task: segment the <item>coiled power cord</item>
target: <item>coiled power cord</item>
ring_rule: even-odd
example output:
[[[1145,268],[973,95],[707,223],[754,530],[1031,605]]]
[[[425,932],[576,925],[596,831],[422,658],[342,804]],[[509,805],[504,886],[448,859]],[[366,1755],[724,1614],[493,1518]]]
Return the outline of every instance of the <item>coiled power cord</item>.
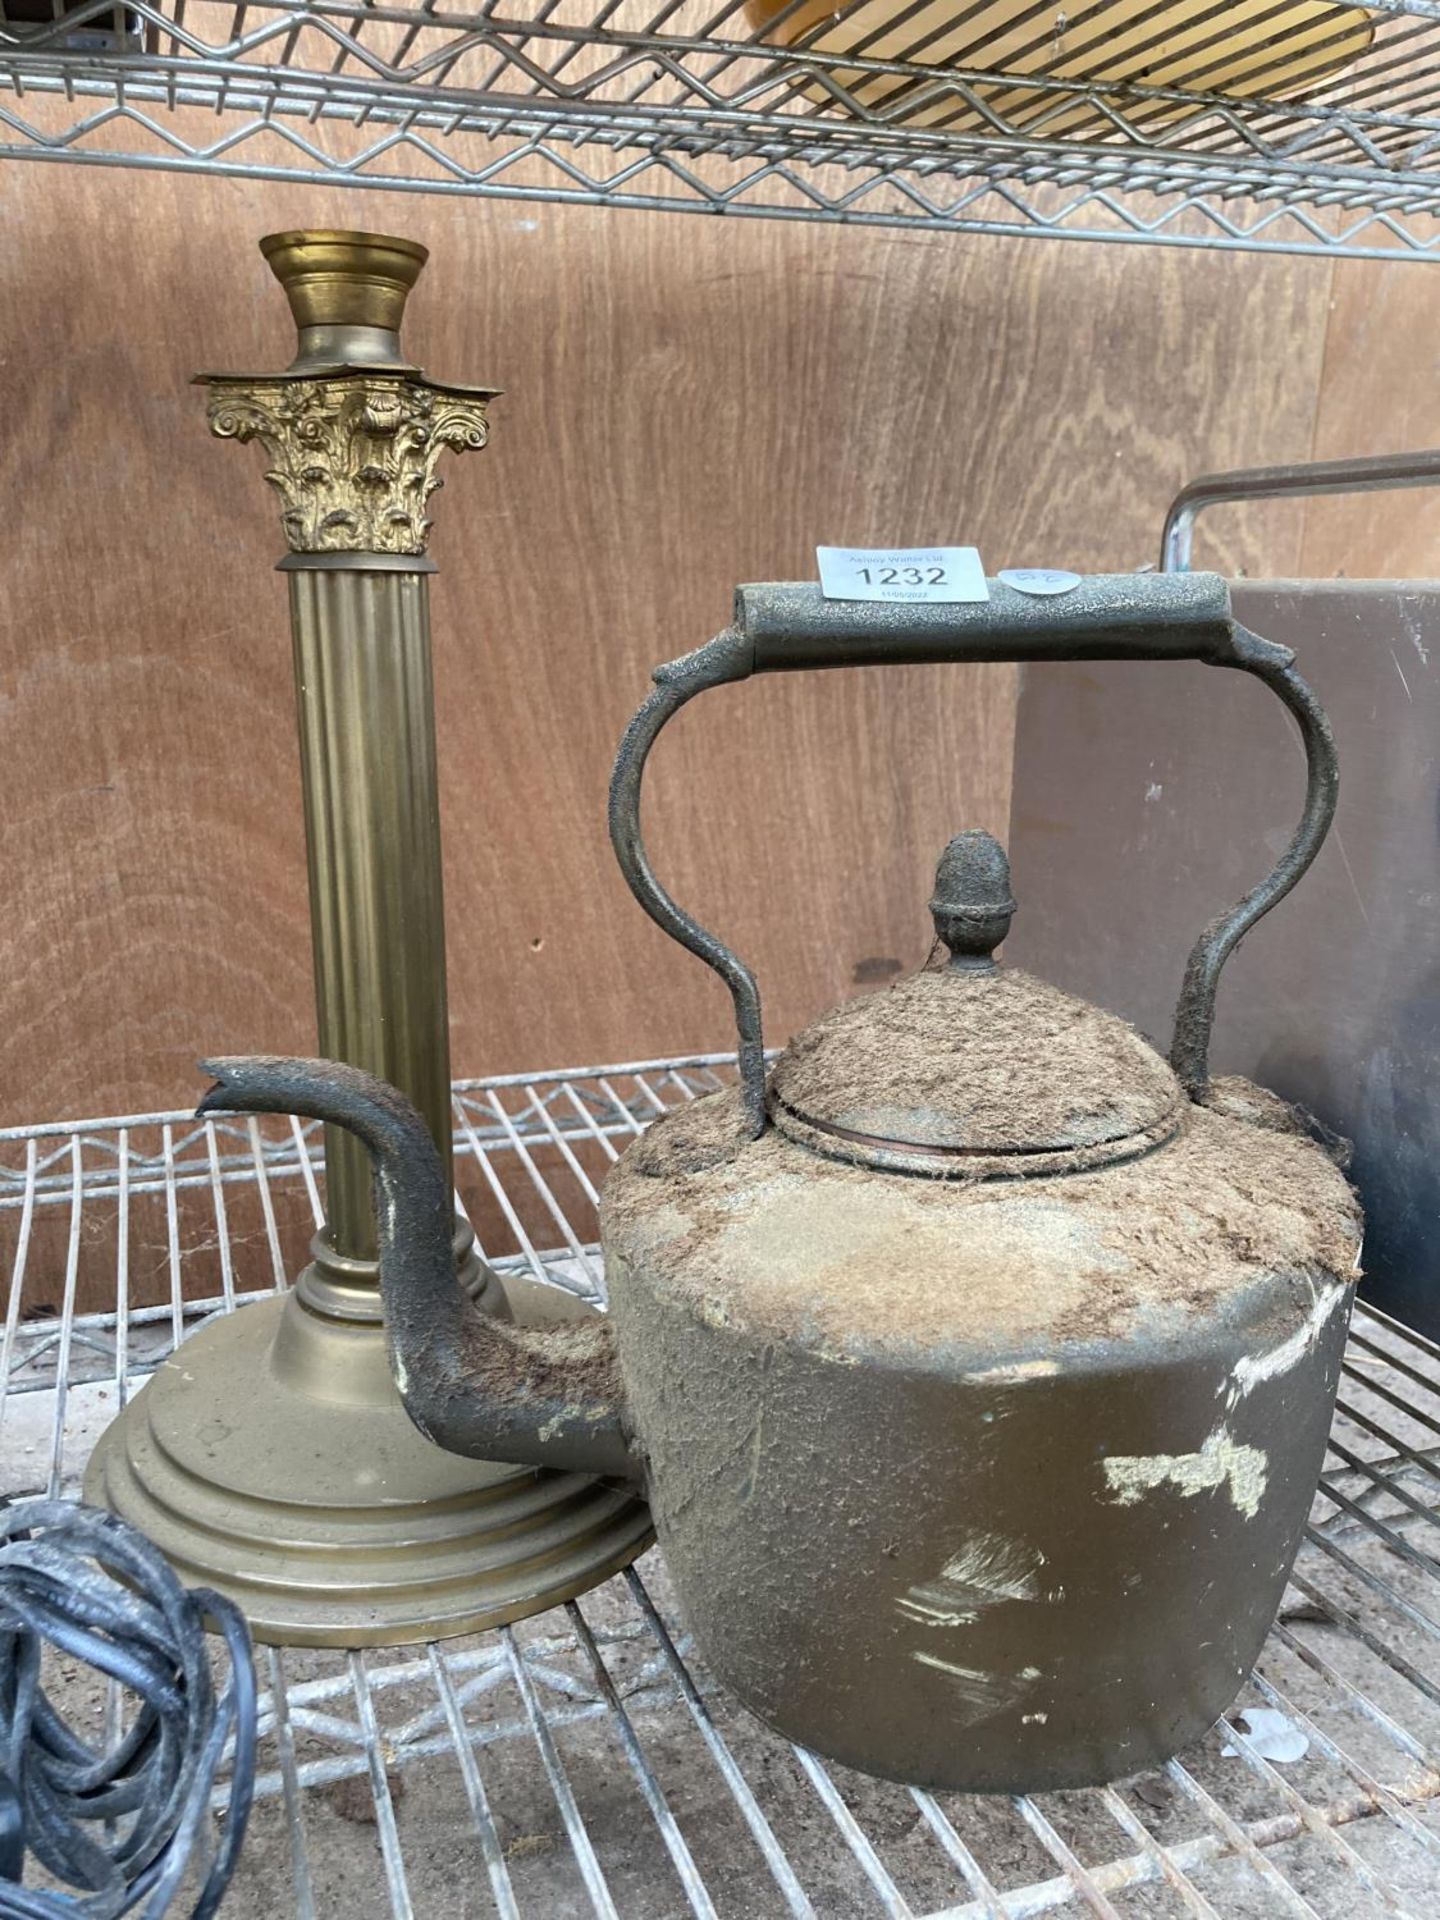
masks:
[[[232,1602],[209,1590],[186,1591],[148,1538],[108,1513],[59,1501],[31,1500],[0,1508],[0,1915],[25,1920],[114,1920],[138,1910],[146,1920],[159,1920],[174,1902],[209,1817],[212,1794],[227,1739],[234,1740],[224,1829],[191,1911],[192,1920],[209,1920],[219,1906],[242,1845],[253,1793],[257,1712],[256,1685],[248,1626]],[[41,1684],[44,1647],[83,1662],[119,1683],[139,1703],[126,1730],[111,1747],[89,1745],[67,1724]],[[231,1677],[217,1699],[206,1645],[207,1616],[226,1643]],[[21,1884],[26,1853],[54,1878],[78,1893]]]

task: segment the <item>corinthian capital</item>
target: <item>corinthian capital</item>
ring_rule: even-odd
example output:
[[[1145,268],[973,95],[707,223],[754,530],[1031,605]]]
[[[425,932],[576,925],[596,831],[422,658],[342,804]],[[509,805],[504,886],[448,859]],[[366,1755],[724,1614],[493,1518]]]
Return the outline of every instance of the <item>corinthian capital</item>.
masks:
[[[297,553],[370,552],[394,555],[423,555],[431,525],[426,504],[443,482],[435,470],[442,453],[483,449],[488,436],[487,395],[435,387],[406,376],[370,372],[343,377],[212,380],[208,414],[212,432],[222,438],[260,442],[271,462],[265,477],[282,497],[282,527],[291,550]]]

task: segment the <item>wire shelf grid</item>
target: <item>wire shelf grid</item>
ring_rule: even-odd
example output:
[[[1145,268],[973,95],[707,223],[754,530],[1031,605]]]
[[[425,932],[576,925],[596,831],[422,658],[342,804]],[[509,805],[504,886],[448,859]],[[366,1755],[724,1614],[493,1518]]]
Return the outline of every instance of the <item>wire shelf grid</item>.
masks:
[[[757,1724],[708,1679],[678,1622],[658,1556],[578,1601],[513,1628],[417,1649],[355,1653],[261,1649],[262,1736],[256,1817],[227,1913],[564,1919],[569,1916],[1012,1920],[1051,1913],[1233,1920],[1283,1913],[1327,1920],[1434,1914],[1440,1882],[1440,1501],[1440,1347],[1363,1307],[1356,1316],[1332,1442],[1310,1529],[1270,1643],[1239,1704],[1280,1713],[1306,1746],[1299,1759],[1272,1759],[1258,1726],[1224,1724],[1166,1769],[1097,1791],[1005,1800],[932,1795],[868,1780],[792,1747]],[[0,1493],[75,1493],[91,1443],[121,1403],[194,1325],[284,1286],[320,1213],[322,1136],[298,1121],[198,1121],[175,1112],[0,1131],[0,1258],[10,1283],[0,1347]],[[593,1205],[605,1169],[654,1116],[733,1078],[729,1055],[699,1056],[458,1083],[454,1103],[459,1192],[492,1264],[603,1299]]]
[[[1236,7],[1217,0],[1170,0],[1152,33],[1135,27],[1135,0],[1089,0],[1071,12],[1039,5],[895,0],[882,29],[875,0],[787,0],[758,28],[738,0],[213,0],[0,0],[0,155],[511,198],[1219,248],[1416,259],[1440,255],[1440,10],[1435,0],[1247,0],[1260,50],[1236,56]],[[1278,92],[1262,93],[1261,66],[1279,75]]]

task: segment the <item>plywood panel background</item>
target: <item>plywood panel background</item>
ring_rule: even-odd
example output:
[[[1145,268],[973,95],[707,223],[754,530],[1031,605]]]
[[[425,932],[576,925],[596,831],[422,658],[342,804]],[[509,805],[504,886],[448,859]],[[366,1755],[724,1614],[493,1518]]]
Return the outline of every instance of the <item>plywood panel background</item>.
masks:
[[[406,344],[435,374],[503,385],[490,451],[449,465],[432,547],[456,1071],[477,1073],[724,1044],[728,1003],[714,982],[643,919],[612,871],[602,812],[610,754],[654,662],[695,645],[724,623],[735,580],[810,575],[815,542],[976,541],[988,563],[1128,567],[1152,555],[1169,492],[1198,467],[1308,455],[1325,339],[1330,269],[1320,264],[384,196],[33,166],[8,170],[0,209],[6,542],[0,632],[0,849],[5,923],[0,1123],[176,1104],[193,1094],[200,1051],[309,1047],[312,1039],[304,874],[278,523],[258,451],[210,440],[192,370],[283,366],[294,335],[254,241],[282,225],[362,225],[416,236],[434,253],[413,302]],[[1006,668],[773,678],[699,702],[657,757],[650,815],[657,865],[676,891],[759,966],[777,1041],[828,1002],[923,955],[934,855],[957,827],[1007,823],[1014,676]],[[1299,558],[1299,523],[1281,509],[1218,535],[1222,565]]]
[[[1362,261],[1337,264],[1315,435],[1315,458],[1339,458],[1440,445],[1440,388],[1433,321],[1435,291],[1429,277]],[[1440,489],[1432,488],[1319,499],[1303,507],[1302,573],[1307,577],[1435,578],[1440,575]]]
[[[1434,343],[1435,284],[1431,275],[1395,263],[1340,262],[1316,269],[1312,323],[1327,306],[1311,448],[1298,456],[1267,451],[1256,464],[1273,464],[1293,458],[1337,459],[1440,446],[1440,357]],[[1212,509],[1202,517],[1195,541],[1194,565],[1225,567],[1238,546],[1250,551],[1259,577],[1434,579],[1440,575],[1440,486],[1294,501],[1281,506],[1245,504]],[[1308,327],[1301,349],[1307,367],[1313,364],[1314,336]],[[1277,371],[1285,349],[1277,347]]]

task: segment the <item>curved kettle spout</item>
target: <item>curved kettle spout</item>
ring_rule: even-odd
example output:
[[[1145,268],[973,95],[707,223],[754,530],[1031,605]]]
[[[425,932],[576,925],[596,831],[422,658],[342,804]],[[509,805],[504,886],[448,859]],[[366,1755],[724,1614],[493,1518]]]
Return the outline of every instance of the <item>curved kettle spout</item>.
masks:
[[[622,1395],[611,1326],[604,1318],[535,1328],[503,1323],[476,1309],[457,1279],[453,1249],[454,1205],[429,1131],[415,1107],[396,1088],[355,1068],[324,1060],[260,1056],[202,1061],[216,1082],[197,1107],[198,1117],[221,1112],[273,1112],[311,1117],[348,1129],[371,1156],[376,1204],[380,1283],[392,1373],[405,1408],[421,1433],[444,1449],[464,1455],[635,1479],[640,1473],[622,1424]]]

